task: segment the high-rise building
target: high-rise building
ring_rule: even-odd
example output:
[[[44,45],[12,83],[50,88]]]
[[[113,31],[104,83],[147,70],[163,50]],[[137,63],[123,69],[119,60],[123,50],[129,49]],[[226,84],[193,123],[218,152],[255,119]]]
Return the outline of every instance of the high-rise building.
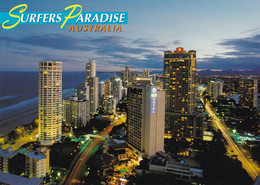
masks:
[[[126,66],[125,69],[125,76],[124,74],[125,79],[122,80],[129,82],[130,80],[130,70],[128,66]]]
[[[39,102],[38,106],[39,128],[39,139],[42,145],[50,145],[56,142],[61,140],[62,132],[62,62],[52,61],[41,61],[39,68]]]
[[[126,69],[121,71],[121,75],[122,83],[123,87],[127,87],[130,83],[131,79],[130,78],[130,70],[128,66],[127,66],[124,68]]]
[[[150,76],[150,70],[148,69],[144,69],[144,75],[143,73],[144,78],[149,78]]]
[[[99,83],[99,97],[103,97],[105,94],[105,83],[106,82],[102,81],[100,82]]]
[[[84,99],[80,100],[79,101],[77,97],[69,97],[63,100],[63,122],[65,122],[65,124],[69,124],[69,125],[74,127],[75,128],[83,127],[86,126],[87,122],[89,122],[90,118],[90,105],[89,100]]]
[[[74,93],[75,96],[79,98],[77,99],[79,100],[89,99],[89,87],[85,85],[87,84],[84,83],[79,83],[79,84],[75,86]]]
[[[157,76],[158,75],[154,74],[150,77],[152,78],[152,83],[155,84],[157,80]]]
[[[165,91],[159,91],[156,86],[145,84],[136,84],[128,87],[128,102],[127,121],[128,125],[127,134],[127,142],[132,146],[141,152],[148,156],[153,156],[156,152],[160,151],[164,151],[164,143],[165,107]]]
[[[112,78],[111,85],[112,94],[113,96],[117,101],[118,103],[122,98],[122,80],[119,78]]]
[[[116,114],[116,104],[117,100],[112,96],[105,96],[103,102],[104,111],[109,114]]]
[[[98,92],[99,80],[97,76],[96,78],[96,65],[95,60],[88,61],[90,62],[86,64],[86,73],[85,82],[87,87],[88,85],[89,91],[89,95],[90,107],[90,111],[91,113],[95,113],[97,111],[98,105],[98,101],[99,96]]]
[[[111,81],[105,81],[105,96],[110,96],[111,94]]]
[[[89,63],[86,64],[86,77],[96,77],[96,64],[95,60],[90,60]]]
[[[128,88],[124,87],[122,89],[122,97],[126,97],[127,95],[127,89]]]
[[[208,93],[211,97],[212,96],[213,99],[215,99],[219,96],[223,94],[223,89],[224,83],[220,81],[210,81],[208,84]]]
[[[192,129],[193,122],[188,124],[185,117],[189,116],[193,117],[195,109],[195,83],[196,61],[196,51],[193,50],[186,52],[183,48],[179,47],[174,52],[170,51],[164,51],[164,88],[166,91],[166,95],[165,132],[165,136],[170,138],[173,137],[182,137],[184,136],[181,132],[187,133],[188,131],[191,135],[185,135],[186,138],[194,138],[194,132],[189,132],[188,130]]]
[[[257,104],[258,85],[258,80],[256,79],[240,79],[239,82],[238,92],[239,96],[239,103],[245,107],[256,108]]]

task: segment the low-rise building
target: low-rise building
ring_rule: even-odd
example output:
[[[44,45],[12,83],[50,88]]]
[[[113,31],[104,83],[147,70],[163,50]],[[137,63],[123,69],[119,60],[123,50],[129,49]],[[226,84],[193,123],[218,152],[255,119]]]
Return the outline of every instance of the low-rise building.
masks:
[[[11,147],[9,147],[5,149],[0,149],[0,171],[7,172],[7,174],[10,170],[10,162],[13,157],[18,153],[12,150],[14,149]]]
[[[34,177],[41,178],[45,177],[47,175],[45,174],[49,172],[49,149],[45,147],[41,147],[43,148],[39,148],[35,151],[27,154],[26,155],[25,174],[30,178]]]
[[[176,179],[178,179],[186,181],[191,181],[189,182],[195,181],[198,179],[202,179],[203,177],[203,170],[198,167],[200,166],[198,162],[190,158],[187,158],[173,159],[168,155],[163,152],[157,152],[157,154],[150,160],[149,167],[149,173],[169,173],[173,174]]]
[[[11,174],[3,172],[0,172],[0,184],[3,185],[42,185],[44,184],[42,179],[38,178],[27,178],[16,175]]]

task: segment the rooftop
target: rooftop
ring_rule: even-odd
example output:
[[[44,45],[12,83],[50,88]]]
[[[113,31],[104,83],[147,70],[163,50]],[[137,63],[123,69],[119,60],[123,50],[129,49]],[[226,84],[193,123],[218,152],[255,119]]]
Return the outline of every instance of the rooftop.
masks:
[[[27,156],[31,158],[33,158],[37,160],[41,160],[46,158],[45,154],[44,154],[40,152],[30,152],[32,153],[28,153]]]
[[[15,175],[3,172],[0,172],[0,184],[2,183],[10,185],[26,185],[24,184],[29,185],[40,185],[42,181],[42,179],[38,178],[31,178],[31,179]]]
[[[12,150],[14,149],[11,147],[9,147],[5,149],[0,149],[0,156],[1,156],[5,157],[10,158],[17,154],[17,152]]]

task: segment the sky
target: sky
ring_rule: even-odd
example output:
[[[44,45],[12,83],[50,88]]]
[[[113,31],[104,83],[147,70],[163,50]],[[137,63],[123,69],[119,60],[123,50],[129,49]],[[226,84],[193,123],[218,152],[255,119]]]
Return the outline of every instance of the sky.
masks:
[[[63,12],[65,7],[74,4],[80,4],[83,8],[83,12],[91,11],[112,12],[118,11],[123,12],[128,12],[128,25],[122,25],[122,32],[68,32],[70,25],[66,25],[62,31],[58,25],[21,25],[11,30],[4,30],[0,27],[0,71],[38,71],[38,67],[39,61],[46,60],[58,60],[63,62],[63,71],[84,71],[86,63],[92,59],[96,59],[97,71],[120,71],[127,65],[133,70],[141,70],[145,69],[158,70],[163,70],[163,51],[168,50],[174,51],[176,47],[184,47],[185,50],[197,50],[197,69],[251,70],[260,68],[260,0],[254,0],[161,0],[83,0],[68,0],[64,1],[58,0],[33,1],[29,0],[0,0],[0,12],[8,12],[15,6],[24,3],[28,5],[26,12]]]

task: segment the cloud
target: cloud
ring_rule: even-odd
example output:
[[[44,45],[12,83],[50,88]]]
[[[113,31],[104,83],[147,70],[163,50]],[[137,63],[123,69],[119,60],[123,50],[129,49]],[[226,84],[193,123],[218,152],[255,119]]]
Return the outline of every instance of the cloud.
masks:
[[[14,45],[12,53],[25,56],[36,56],[42,59],[39,60],[48,59],[58,59],[68,63],[86,63],[90,59],[96,59],[97,63],[104,64],[109,63],[110,70],[117,69],[119,67],[124,68],[126,64],[133,68],[143,67],[144,68],[148,66],[155,68],[162,68],[162,53],[167,48],[155,40],[142,39],[131,39],[119,36],[79,37],[62,34],[35,34],[16,39],[8,37],[1,37],[1,41],[5,41]]]
[[[159,70],[163,70],[163,51],[167,49],[165,45],[160,44],[157,40],[140,38],[141,39],[133,39],[120,36],[94,36],[90,37],[84,36],[81,37],[57,33],[55,34],[35,34],[15,39],[7,36],[0,38],[0,43],[5,42],[8,44],[1,44],[2,47],[0,53],[2,58],[9,67],[11,66],[18,67],[17,63],[23,62],[23,66],[30,65],[31,68],[33,63],[43,60],[59,60],[65,62],[64,70],[84,70],[85,63],[90,59],[95,59],[97,62],[97,70],[108,71],[113,71],[124,68],[127,65],[135,69],[140,69],[147,68]],[[217,44],[223,48],[224,53],[217,53],[213,56],[207,56],[204,58],[198,58],[197,68],[202,69],[250,69],[260,68],[260,33],[243,38],[231,39],[222,40]],[[180,45],[182,41],[178,40],[174,40],[173,43]],[[34,69],[37,70],[38,66],[37,62]]]
[[[172,43],[175,45],[179,46],[180,44],[181,46],[181,41],[179,40],[174,40]]]
[[[255,35],[243,38],[231,39],[227,39],[220,42],[217,44],[223,47],[223,49],[228,50],[225,52],[220,54],[216,54],[215,56],[200,59],[201,62],[197,63],[199,68],[216,69],[243,69],[250,70],[260,68],[260,34],[255,34]]]

